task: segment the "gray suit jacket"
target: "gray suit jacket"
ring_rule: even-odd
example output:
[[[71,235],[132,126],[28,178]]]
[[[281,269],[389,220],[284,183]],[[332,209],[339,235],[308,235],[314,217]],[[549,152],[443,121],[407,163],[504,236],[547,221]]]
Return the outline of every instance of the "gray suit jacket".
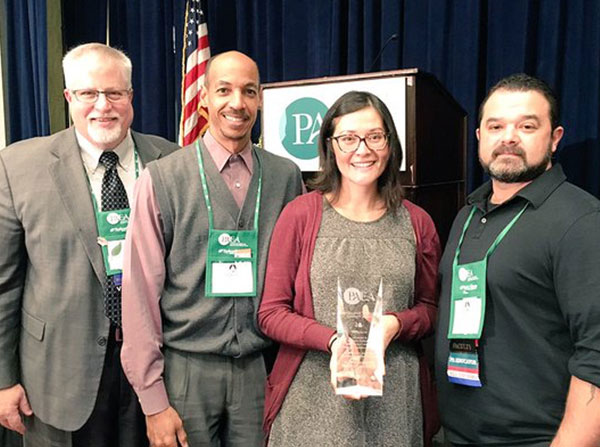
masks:
[[[42,421],[62,430],[74,431],[81,427],[89,417],[95,402],[103,366],[110,321],[103,314],[102,285],[106,276],[100,248],[97,243],[97,230],[90,192],[73,127],[47,137],[36,138],[13,144],[0,152],[0,389],[22,382],[35,414]],[[159,137],[132,132],[137,151],[144,164],[172,152],[178,146]]]

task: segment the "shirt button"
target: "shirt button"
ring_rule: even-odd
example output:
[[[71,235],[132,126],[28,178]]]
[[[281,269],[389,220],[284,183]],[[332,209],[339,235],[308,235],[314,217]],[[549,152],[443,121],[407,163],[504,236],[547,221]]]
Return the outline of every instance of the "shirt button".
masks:
[[[236,187],[234,188],[240,189],[241,187],[241,183],[238,181],[236,181],[234,185]]]
[[[105,346],[107,342],[107,338],[103,336],[101,336],[97,338],[97,344],[100,346]]]
[[[238,224],[238,228],[242,229],[244,226],[244,222],[243,220],[239,220]]]
[[[485,224],[487,221],[487,220],[484,216],[481,220],[481,223]]]

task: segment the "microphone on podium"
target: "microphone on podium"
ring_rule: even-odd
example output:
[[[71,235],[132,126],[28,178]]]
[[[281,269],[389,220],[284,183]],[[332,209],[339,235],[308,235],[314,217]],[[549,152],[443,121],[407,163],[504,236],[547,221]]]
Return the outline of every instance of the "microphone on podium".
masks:
[[[369,70],[370,73],[373,69],[375,65],[379,60],[383,53],[383,52],[387,47],[393,40],[397,40],[400,36],[396,33],[394,33],[387,39],[381,48],[381,49],[373,61]]]

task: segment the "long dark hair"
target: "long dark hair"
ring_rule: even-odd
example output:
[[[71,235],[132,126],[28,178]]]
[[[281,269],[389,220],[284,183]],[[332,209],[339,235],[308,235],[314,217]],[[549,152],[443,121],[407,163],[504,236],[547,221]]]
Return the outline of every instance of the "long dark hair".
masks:
[[[334,152],[329,139],[333,134],[339,117],[370,107],[374,108],[379,114],[384,124],[385,130],[389,135],[388,140],[390,155],[384,171],[377,181],[377,189],[379,194],[383,198],[388,211],[395,212],[400,206],[404,197],[404,191],[400,182],[400,168],[403,156],[401,146],[393,119],[386,105],[373,93],[358,91],[350,91],[341,96],[328,110],[323,120],[320,131],[318,143],[321,170],[317,174],[314,179],[309,182],[310,187],[323,193],[333,193],[335,199],[339,196],[341,185],[341,174],[337,166]]]

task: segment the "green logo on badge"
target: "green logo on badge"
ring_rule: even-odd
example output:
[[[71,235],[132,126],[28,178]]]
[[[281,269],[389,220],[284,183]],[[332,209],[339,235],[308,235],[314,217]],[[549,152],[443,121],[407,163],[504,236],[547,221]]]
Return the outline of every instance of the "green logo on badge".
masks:
[[[317,99],[309,97],[305,97],[296,100],[289,104],[281,118],[280,123],[280,136],[283,147],[292,155],[297,158],[305,160],[313,159],[318,156],[318,137],[323,118],[327,111],[327,106]]]
[[[119,241],[111,251],[111,256],[116,256],[120,254],[121,252],[122,247],[122,243]]]

